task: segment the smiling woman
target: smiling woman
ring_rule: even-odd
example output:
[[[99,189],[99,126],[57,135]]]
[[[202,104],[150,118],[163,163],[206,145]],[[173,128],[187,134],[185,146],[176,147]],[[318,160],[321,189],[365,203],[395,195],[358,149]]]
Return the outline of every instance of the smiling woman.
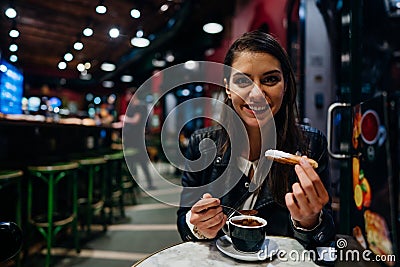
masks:
[[[255,31],[244,34],[232,44],[225,58],[224,82],[226,95],[225,104],[236,112],[222,112],[221,119],[225,128],[218,126],[202,129],[193,134],[189,142],[187,160],[197,160],[200,156],[201,141],[211,139],[217,147],[216,159],[203,170],[195,172],[185,171],[182,177],[183,190],[181,206],[178,212],[178,228],[183,240],[194,240],[219,238],[224,234],[222,230],[231,211],[223,207],[228,206],[237,210],[246,209],[257,210],[257,215],[268,222],[267,235],[274,235],[294,237],[305,246],[321,246],[333,240],[335,232],[327,188],[329,184],[328,162],[325,136],[316,129],[296,124],[298,117],[295,99],[296,91],[294,76],[288,56],[277,40],[270,35],[259,31]],[[301,154],[318,160],[318,168],[314,169],[303,157],[296,166],[273,163],[264,157],[264,152],[268,149],[274,148],[276,135],[276,148],[292,154]],[[232,188],[223,196],[217,199],[218,188],[201,187],[211,191],[201,192],[204,196],[199,200],[188,201],[190,189],[208,184],[219,179],[225,179],[224,185]],[[245,129],[244,133],[239,131],[240,125],[235,124],[232,116],[238,116]],[[232,140],[244,140],[238,144]],[[232,185],[232,179],[239,182]],[[220,175],[226,171],[229,175]]]

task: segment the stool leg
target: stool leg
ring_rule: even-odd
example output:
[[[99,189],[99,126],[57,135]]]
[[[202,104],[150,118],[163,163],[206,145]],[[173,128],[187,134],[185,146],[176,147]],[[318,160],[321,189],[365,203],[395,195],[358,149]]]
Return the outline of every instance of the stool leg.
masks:
[[[53,204],[54,198],[53,192],[54,188],[54,175],[52,172],[49,176],[48,185],[48,224],[46,240],[47,242],[46,266],[46,267],[50,266],[51,251],[53,238],[53,212],[54,202]]]
[[[77,172],[75,171],[74,170],[72,175],[73,177],[72,183],[73,182],[72,186],[73,192],[73,214],[74,218],[73,225],[73,231],[75,247],[77,253],[80,253],[80,240],[78,228],[78,191],[77,176]]]
[[[107,163],[107,169],[106,167],[107,172],[106,177],[105,177],[107,185],[106,196],[107,205],[109,208],[108,220],[110,224],[113,224],[114,222],[113,209],[114,205],[113,200],[113,172],[112,174],[113,166],[113,161],[109,161],[111,162]]]
[[[16,222],[18,226],[22,228],[22,217],[21,213],[22,205],[22,188],[21,190],[22,184],[21,180],[20,178],[17,184],[17,191],[18,197],[17,195],[17,200],[16,209],[17,207],[16,216]],[[19,252],[16,258],[16,266],[19,267],[21,266],[21,261],[20,254]]]
[[[107,230],[107,223],[105,211],[106,195],[106,181],[107,177],[106,177],[104,172],[105,168],[105,166],[100,167],[99,165],[98,174],[99,172],[99,177],[101,180],[101,200],[103,201],[103,205],[101,209],[101,217],[103,225],[103,231],[106,232]]]
[[[24,242],[23,249],[23,261],[25,262],[29,255],[29,246],[32,244],[28,241],[32,240],[34,230],[30,223],[32,219],[32,206],[33,184],[31,175],[28,176],[27,198],[27,220],[25,224],[25,228],[26,232],[24,235],[26,238],[26,242]]]
[[[88,200],[86,213],[87,221],[87,234],[89,235],[91,231],[92,215],[92,209],[93,195],[93,191],[94,167],[92,166],[90,166],[88,170]]]
[[[124,204],[124,193],[122,177],[122,162],[118,160],[116,163],[116,183],[121,193],[119,198],[119,202],[120,214],[122,218],[124,218],[126,217],[125,213]]]

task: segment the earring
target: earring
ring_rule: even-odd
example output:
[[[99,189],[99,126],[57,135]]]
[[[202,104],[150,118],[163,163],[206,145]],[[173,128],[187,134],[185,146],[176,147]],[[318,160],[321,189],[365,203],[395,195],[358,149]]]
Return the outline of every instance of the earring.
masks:
[[[226,78],[224,78],[225,91],[227,95],[228,98],[231,99],[231,95],[228,85]]]

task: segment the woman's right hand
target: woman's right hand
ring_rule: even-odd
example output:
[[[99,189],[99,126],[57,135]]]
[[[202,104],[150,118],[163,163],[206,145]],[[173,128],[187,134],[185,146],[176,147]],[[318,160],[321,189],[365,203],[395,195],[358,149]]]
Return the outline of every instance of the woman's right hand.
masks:
[[[195,203],[191,209],[190,223],[194,225],[201,234],[207,238],[211,239],[216,237],[220,229],[226,224],[227,216],[223,213],[223,209],[220,205],[220,201],[218,198],[214,198],[208,193],[204,194],[202,199]]]

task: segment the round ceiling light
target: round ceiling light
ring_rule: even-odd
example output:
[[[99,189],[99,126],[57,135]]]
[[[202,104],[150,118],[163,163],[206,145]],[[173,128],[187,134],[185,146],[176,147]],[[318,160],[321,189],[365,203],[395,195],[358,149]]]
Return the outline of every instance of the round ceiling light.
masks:
[[[223,26],[221,24],[217,23],[208,23],[203,26],[203,30],[207,33],[214,34],[221,32],[223,30]]]
[[[18,30],[14,29],[12,29],[11,31],[10,29],[9,36],[13,38],[17,38],[19,35],[20,34]]]
[[[135,37],[131,39],[131,43],[133,46],[140,47],[147,47],[150,43],[151,42],[147,39],[142,37]]]
[[[83,63],[79,63],[77,66],[77,70],[81,72],[85,70],[85,67]]]
[[[58,63],[58,68],[62,70],[65,69],[66,69],[67,65],[66,62],[61,61],[61,62]]]
[[[10,7],[6,9],[5,14],[8,18],[12,19],[16,17],[17,15],[17,13],[15,9],[11,7]]]
[[[11,62],[16,62],[18,59],[19,58],[15,55],[11,55],[9,59]]]
[[[83,44],[81,41],[76,41],[73,46],[75,50],[82,50],[84,45]]]
[[[18,45],[14,43],[9,46],[9,51],[14,52],[16,52],[18,49]]]
[[[72,54],[68,52],[68,54],[67,52],[64,56],[64,59],[69,62],[70,61],[73,59],[73,55]]]
[[[107,80],[102,82],[103,87],[108,88],[110,88],[114,87],[114,82],[112,81]]]
[[[88,37],[92,36],[93,34],[93,29],[92,29],[88,27],[83,30],[83,34]]]
[[[133,80],[133,76],[129,75],[122,75],[121,77],[121,81],[127,83],[132,82]]]
[[[91,80],[92,76],[91,74],[87,73],[83,74],[81,73],[79,77],[80,77],[81,80]]]
[[[107,10],[106,6],[102,5],[100,5],[96,6],[96,9],[95,9],[98,14],[104,14],[108,11]]]
[[[115,28],[110,29],[109,31],[109,35],[111,38],[115,38],[119,37],[120,33],[119,29],[118,29],[114,27]]]
[[[131,17],[136,18],[136,19],[140,17],[141,15],[140,11],[136,9],[132,9],[130,13]]]
[[[153,59],[152,61],[152,65],[155,67],[165,67],[166,63],[166,62],[165,60]]]
[[[185,62],[184,65],[185,69],[192,70],[194,70],[198,68],[198,62],[191,60],[189,60]]]
[[[115,64],[110,63],[106,62],[105,62],[101,65],[101,69],[104,71],[106,71],[110,72],[115,70],[116,68]]]

